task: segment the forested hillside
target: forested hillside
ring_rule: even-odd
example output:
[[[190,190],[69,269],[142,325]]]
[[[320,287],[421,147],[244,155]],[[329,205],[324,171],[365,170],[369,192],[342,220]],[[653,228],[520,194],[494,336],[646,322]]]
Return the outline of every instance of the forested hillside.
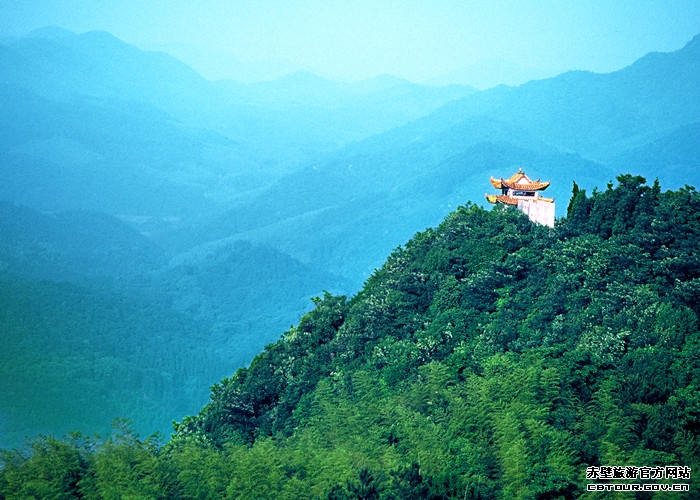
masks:
[[[690,491],[671,498],[698,498],[700,456],[700,338],[697,331],[700,308],[700,194],[692,186],[667,192],[637,176],[623,175],[605,189],[588,193],[575,185],[566,215],[553,229],[533,224],[519,211],[504,209],[485,210],[470,204],[451,213],[438,227],[421,232],[393,253],[353,298],[324,294],[310,313],[244,368],[212,387],[209,403],[199,413],[176,424],[172,439],[140,438],[124,421],[116,422],[111,438],[98,440],[75,434],[65,438],[42,437],[1,455],[0,498],[318,498],[329,499],[492,498],[603,498],[602,494],[585,492],[588,466],[690,466],[690,480],[651,480],[655,483],[690,483]],[[652,498],[651,493],[639,493],[637,498]]]

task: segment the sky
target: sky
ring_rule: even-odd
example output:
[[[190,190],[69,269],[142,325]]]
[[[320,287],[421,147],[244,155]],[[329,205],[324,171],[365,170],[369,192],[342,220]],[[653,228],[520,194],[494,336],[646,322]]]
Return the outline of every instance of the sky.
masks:
[[[79,33],[100,29],[147,50],[164,50],[186,61],[208,78],[264,79],[264,75],[305,69],[330,79],[354,81],[388,73],[421,83],[439,80],[494,59],[527,68],[538,68],[554,74],[574,68],[608,73],[628,65],[648,52],[678,50],[700,31],[700,0],[295,0],[4,0],[0,0],[0,36],[20,36],[50,24]]]

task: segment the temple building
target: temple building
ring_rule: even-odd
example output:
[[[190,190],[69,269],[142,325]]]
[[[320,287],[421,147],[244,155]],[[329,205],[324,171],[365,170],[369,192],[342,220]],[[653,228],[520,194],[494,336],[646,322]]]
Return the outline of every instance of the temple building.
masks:
[[[490,181],[495,188],[501,190],[501,195],[486,195],[487,200],[491,203],[500,203],[512,206],[525,213],[534,222],[552,227],[554,226],[555,203],[553,198],[547,198],[540,196],[540,191],[545,190],[551,182],[532,181],[521,169],[508,179],[495,179],[491,177]]]

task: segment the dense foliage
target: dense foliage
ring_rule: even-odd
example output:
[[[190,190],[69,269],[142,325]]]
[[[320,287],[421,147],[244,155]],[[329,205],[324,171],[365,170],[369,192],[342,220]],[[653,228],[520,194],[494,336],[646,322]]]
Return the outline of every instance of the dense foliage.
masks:
[[[371,276],[360,293],[350,299],[329,294],[315,300],[315,308],[245,368],[212,387],[210,402],[197,414],[175,425],[176,432],[165,445],[155,438],[141,439],[123,422],[117,422],[113,436],[101,442],[74,435],[64,439],[39,438],[21,449],[3,452],[0,476],[0,498],[325,498],[329,499],[494,498],[599,498],[585,491],[587,466],[700,466],[700,338],[697,333],[700,296],[700,195],[691,187],[665,192],[641,178],[625,174],[603,191],[588,195],[576,186],[566,216],[552,229],[532,224],[522,213],[507,209],[484,210],[472,205],[461,207],[436,228],[418,234]],[[698,473],[692,474],[690,499],[699,492]]]

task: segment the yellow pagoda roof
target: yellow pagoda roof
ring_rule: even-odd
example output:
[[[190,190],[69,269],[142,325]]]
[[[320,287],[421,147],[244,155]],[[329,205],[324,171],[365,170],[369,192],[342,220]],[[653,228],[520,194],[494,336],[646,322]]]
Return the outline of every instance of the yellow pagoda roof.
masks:
[[[506,180],[502,179],[496,179],[491,177],[490,181],[495,188],[500,189],[506,188],[527,191],[531,191],[544,190],[550,185],[550,181],[544,182],[540,182],[540,180],[532,181],[523,171],[521,167],[519,171]]]
[[[518,202],[524,198],[518,198],[510,197],[506,195],[488,195],[487,193],[486,197],[487,201],[491,203],[501,203],[509,205],[518,205]],[[535,203],[539,202],[552,203],[554,202],[554,198],[539,197],[535,199],[527,200],[528,202]]]
[[[486,198],[491,203],[501,203],[511,205],[518,205],[518,199],[506,196],[507,195],[487,195]]]

